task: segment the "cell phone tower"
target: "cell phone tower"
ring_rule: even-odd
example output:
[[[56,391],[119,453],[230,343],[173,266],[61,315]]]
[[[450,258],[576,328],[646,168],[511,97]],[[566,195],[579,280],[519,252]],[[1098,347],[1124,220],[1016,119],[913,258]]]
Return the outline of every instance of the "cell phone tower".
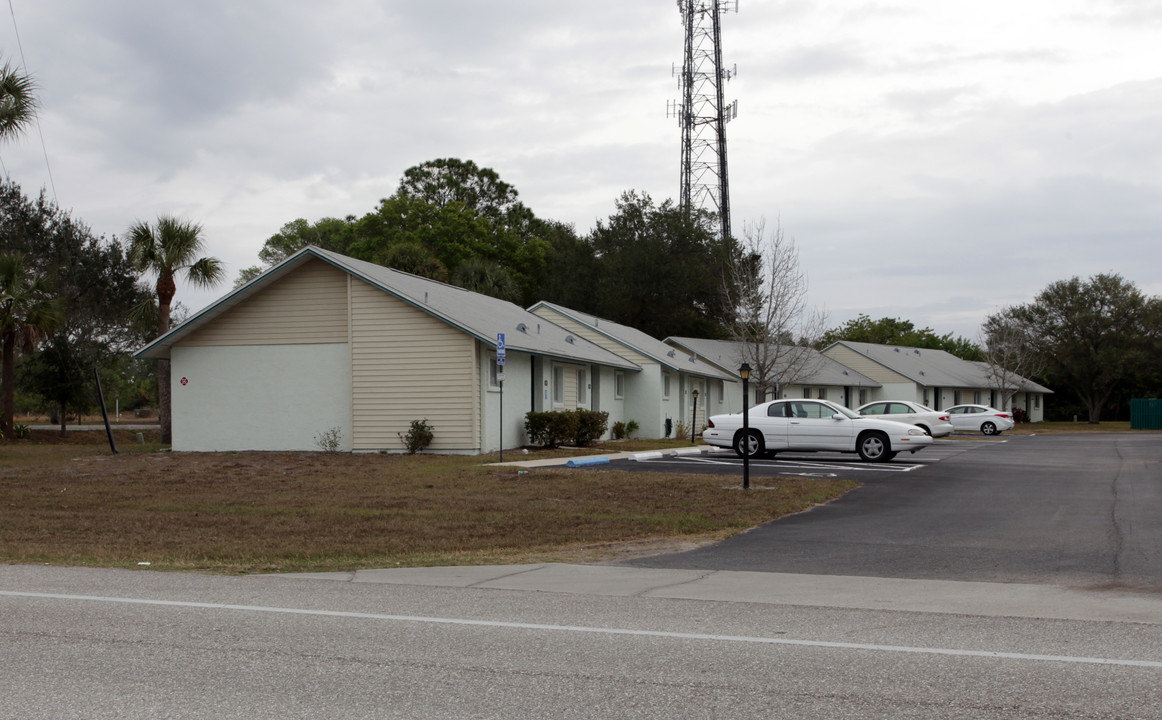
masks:
[[[737,67],[725,69],[722,62],[720,20],[723,13],[738,11],[738,0],[677,0],[685,31],[685,54],[681,70],[674,68],[673,73],[678,76],[682,99],[668,103],[667,116],[676,116],[681,130],[680,202],[683,207],[707,209],[720,218],[721,236],[725,239],[731,237],[726,124],[737,116],[737,100],[729,104],[724,103],[724,84],[737,74]]]

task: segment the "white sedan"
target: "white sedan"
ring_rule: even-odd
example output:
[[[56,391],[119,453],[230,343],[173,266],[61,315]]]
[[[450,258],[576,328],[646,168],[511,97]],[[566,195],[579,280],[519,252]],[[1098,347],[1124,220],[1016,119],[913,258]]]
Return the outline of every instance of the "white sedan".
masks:
[[[944,437],[950,435],[955,429],[950,421],[950,417],[947,411],[937,411],[915,402],[895,400],[891,401],[879,401],[866,404],[855,411],[864,416],[872,416],[909,423],[917,426],[924,430],[933,437]]]
[[[914,453],[934,443],[932,438],[916,425],[862,416],[844,407],[820,400],[773,400],[748,409],[748,428],[744,433],[742,414],[716,415],[709,418],[707,427],[702,434],[704,442],[714,446],[732,448],[741,457],[758,457],[783,451],[820,451],[857,452],[865,462],[887,462],[903,451]]]
[[[978,431],[986,435],[995,435],[1007,430],[1011,430],[1015,424],[1010,413],[986,406],[971,404],[952,406],[946,410],[952,423],[957,430],[968,431]]]

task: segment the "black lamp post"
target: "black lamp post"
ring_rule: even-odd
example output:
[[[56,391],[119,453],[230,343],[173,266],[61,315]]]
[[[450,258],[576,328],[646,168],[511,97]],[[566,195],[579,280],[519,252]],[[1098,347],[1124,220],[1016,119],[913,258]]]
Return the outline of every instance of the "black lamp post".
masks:
[[[740,367],[738,372],[742,381],[743,397],[743,436],[742,440],[744,449],[743,456],[743,489],[749,489],[749,449],[750,445],[749,436],[749,415],[748,411],[749,399],[748,385],[751,369],[748,363],[743,362]]]
[[[693,405],[691,429],[691,443],[695,444],[695,431],[697,411],[697,403],[699,395],[699,391],[696,387],[692,392],[693,400]]]

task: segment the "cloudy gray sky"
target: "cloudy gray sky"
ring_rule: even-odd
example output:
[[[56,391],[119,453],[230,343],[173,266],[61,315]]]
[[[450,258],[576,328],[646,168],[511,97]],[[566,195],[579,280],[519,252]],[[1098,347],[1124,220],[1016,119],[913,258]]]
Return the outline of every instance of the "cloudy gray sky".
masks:
[[[4,169],[32,195],[42,187],[101,235],[120,235],[135,220],[176,213],[204,223],[210,253],[226,261],[230,277],[256,261],[263,242],[289,220],[364,214],[394,191],[405,168],[440,156],[468,159],[497,171],[539,217],[572,222],[583,233],[613,212],[616,197],[632,188],[662,199],[678,195],[679,128],[665,108],[679,93],[670,68],[682,62],[682,25],[673,0],[409,0],[11,0],[12,14],[0,20],[0,53],[19,64],[18,29],[27,69],[41,85],[41,130],[0,148]],[[725,95],[739,102],[739,117],[727,127],[734,227],[765,218],[797,240],[813,303],[828,308],[834,326],[864,311],[974,338],[986,314],[1030,299],[1053,280],[1117,271],[1150,295],[1162,294],[1159,262],[1162,216],[1162,0],[976,0],[970,4],[917,0],[744,0],[723,21],[724,61],[739,68]],[[208,292],[180,288],[178,298],[196,311],[229,288]]]

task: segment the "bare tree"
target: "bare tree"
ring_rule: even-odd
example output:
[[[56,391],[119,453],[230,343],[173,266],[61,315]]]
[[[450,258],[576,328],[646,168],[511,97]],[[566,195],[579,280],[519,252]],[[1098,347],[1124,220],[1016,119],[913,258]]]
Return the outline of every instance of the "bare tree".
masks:
[[[990,386],[996,389],[1001,398],[1001,409],[1007,409],[1012,399],[1020,390],[1027,378],[1043,371],[1043,357],[1030,341],[1030,329],[1026,323],[1007,310],[988,317],[982,328],[978,344],[983,348]]]
[[[779,225],[769,236],[765,229],[765,220],[744,223],[741,255],[728,268],[727,289],[735,296],[736,319],[731,328],[732,340],[741,344],[743,359],[751,368],[751,379],[760,397],[778,393],[781,387],[807,380],[818,371],[823,359],[812,345],[826,331],[827,311],[809,308],[807,304],[807,276],[800,268],[798,249],[793,239],[786,236]]]

